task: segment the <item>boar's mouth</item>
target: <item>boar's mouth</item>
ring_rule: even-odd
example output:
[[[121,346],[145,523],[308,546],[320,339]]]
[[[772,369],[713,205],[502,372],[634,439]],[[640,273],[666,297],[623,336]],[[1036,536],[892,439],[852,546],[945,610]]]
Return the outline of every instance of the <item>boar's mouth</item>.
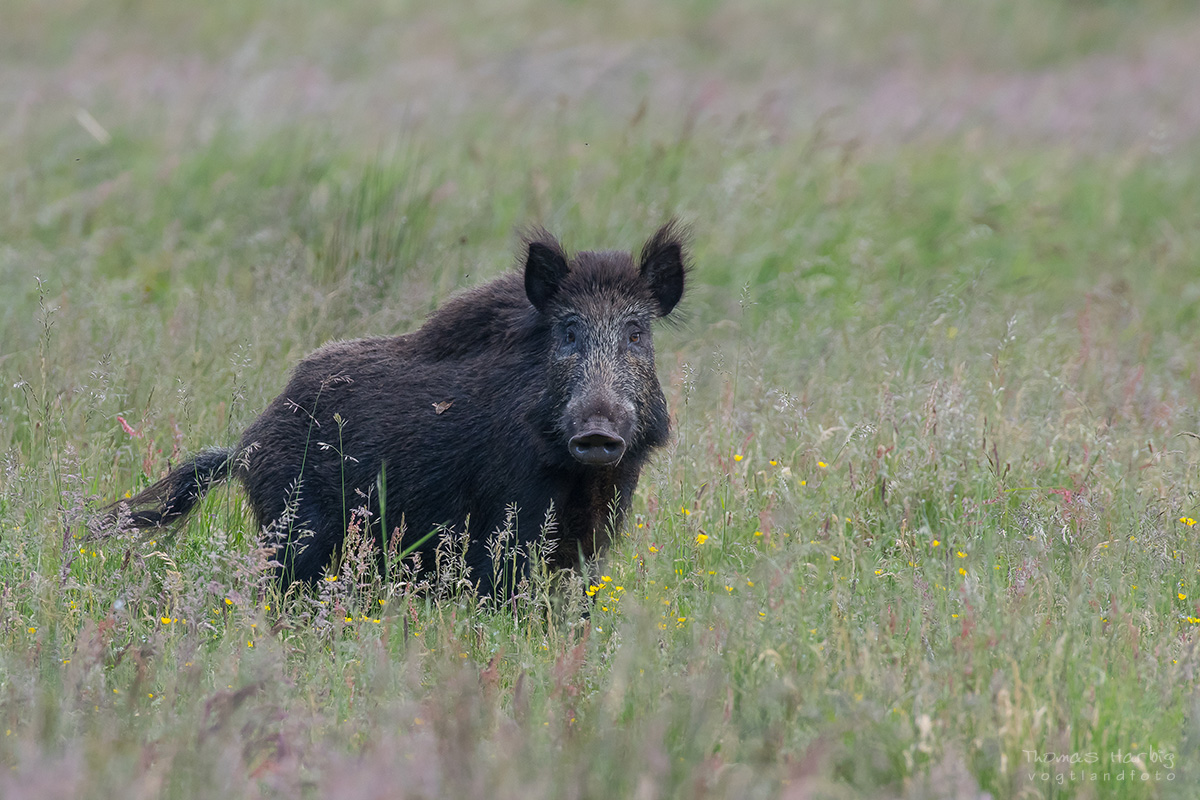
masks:
[[[607,426],[589,426],[589,428],[571,438],[569,442],[569,451],[577,461],[590,466],[607,466],[616,464],[624,454],[626,447],[626,441]]]

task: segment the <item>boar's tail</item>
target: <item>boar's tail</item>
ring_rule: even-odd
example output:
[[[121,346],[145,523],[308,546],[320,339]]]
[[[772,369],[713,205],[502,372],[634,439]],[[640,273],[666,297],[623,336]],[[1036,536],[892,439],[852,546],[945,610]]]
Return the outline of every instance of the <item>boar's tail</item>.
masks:
[[[211,486],[230,477],[234,454],[233,449],[211,448],[202,451],[190,460],[171,470],[168,475],[131,498],[119,500],[106,508],[98,524],[102,530],[117,526],[140,529],[164,526],[188,514]]]

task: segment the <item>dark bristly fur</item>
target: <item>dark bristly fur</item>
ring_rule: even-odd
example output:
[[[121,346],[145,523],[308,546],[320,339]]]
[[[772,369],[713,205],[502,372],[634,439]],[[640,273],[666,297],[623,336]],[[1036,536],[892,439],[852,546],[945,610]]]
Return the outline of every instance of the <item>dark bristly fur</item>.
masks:
[[[207,449],[132,499],[110,507],[110,520],[126,505],[132,526],[143,528],[167,524],[187,514],[210,485],[234,475],[243,483],[267,541],[276,544],[282,579],[313,580],[343,539],[350,509],[366,504],[378,516],[377,478],[386,467],[388,527],[404,522],[407,545],[443,525],[468,532],[467,562],[480,593],[497,592],[486,540],[505,524],[506,508],[517,508],[515,544],[525,546],[538,537],[551,506],[557,522],[551,565],[569,568],[603,553],[628,509],[640,472],[652,450],[667,442],[670,418],[655,370],[651,323],[670,313],[682,296],[685,277],[684,240],[673,221],[655,232],[636,261],[626,251],[581,252],[570,258],[555,238],[539,228],[526,237],[524,274],[512,273],[450,299],[418,330],[407,335],[333,343],[300,362],[285,390],[244,433],[237,449]]]

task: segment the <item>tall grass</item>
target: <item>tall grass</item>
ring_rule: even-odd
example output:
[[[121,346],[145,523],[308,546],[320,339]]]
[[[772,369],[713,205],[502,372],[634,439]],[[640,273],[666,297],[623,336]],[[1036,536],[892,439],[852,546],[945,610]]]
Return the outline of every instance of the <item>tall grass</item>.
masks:
[[[1195,520],[1200,518],[1200,345],[1196,336],[1199,164],[1195,150],[1091,152],[954,139],[869,150],[820,131],[778,137],[764,119],[709,126],[672,113],[612,115],[597,105],[564,106],[531,122],[498,107],[464,111],[445,127],[418,120],[392,133],[343,138],[315,125],[248,128],[231,116],[177,136],[139,116],[113,124],[104,145],[75,125],[36,119],[0,147],[5,202],[0,237],[0,730],[0,796],[728,797],[1186,796],[1197,782],[1195,693],[1200,590]],[[512,268],[516,228],[540,221],[574,249],[632,247],[674,213],[693,226],[694,266],[680,324],[659,331],[657,351],[677,435],[642,477],[630,525],[595,573],[533,577],[516,602],[499,605],[454,591],[451,553],[439,587],[378,578],[371,542],[352,539],[342,563],[312,592],[271,584],[245,502],[235,488],[214,492],[180,530],[95,539],[84,524],[98,504],[148,484],[189,451],[231,443],[282,386],[292,364],[327,339],[406,332],[451,293]],[[1077,52],[1125,41],[1126,3],[1062,3],[1044,18],[1099,19],[1096,38],[1073,40]],[[730,9],[696,3],[678,14],[699,31]],[[476,44],[501,51],[532,23],[519,19]],[[166,6],[127,35],[144,37],[185,11]],[[27,6],[23,25],[70,32],[70,24]],[[227,26],[184,39],[223,52]],[[624,11],[605,18],[615,37],[632,24]],[[357,9],[329,29],[355,32]],[[663,10],[647,26],[683,24]],[[699,32],[689,48],[718,47]],[[235,14],[274,14],[267,3]]]

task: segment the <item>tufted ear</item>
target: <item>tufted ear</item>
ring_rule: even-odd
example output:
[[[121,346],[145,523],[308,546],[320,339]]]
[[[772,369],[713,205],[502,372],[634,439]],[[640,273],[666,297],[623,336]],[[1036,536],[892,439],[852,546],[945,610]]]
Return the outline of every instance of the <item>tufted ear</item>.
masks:
[[[524,272],[526,294],[531,303],[541,312],[545,311],[549,302],[553,298],[569,271],[569,267],[566,256],[560,244],[549,234],[543,230],[537,230],[527,241],[528,249]]]
[[[647,242],[641,252],[640,272],[649,287],[659,306],[661,316],[668,316],[683,295],[686,269],[684,248],[686,236],[674,219],[661,227]]]

